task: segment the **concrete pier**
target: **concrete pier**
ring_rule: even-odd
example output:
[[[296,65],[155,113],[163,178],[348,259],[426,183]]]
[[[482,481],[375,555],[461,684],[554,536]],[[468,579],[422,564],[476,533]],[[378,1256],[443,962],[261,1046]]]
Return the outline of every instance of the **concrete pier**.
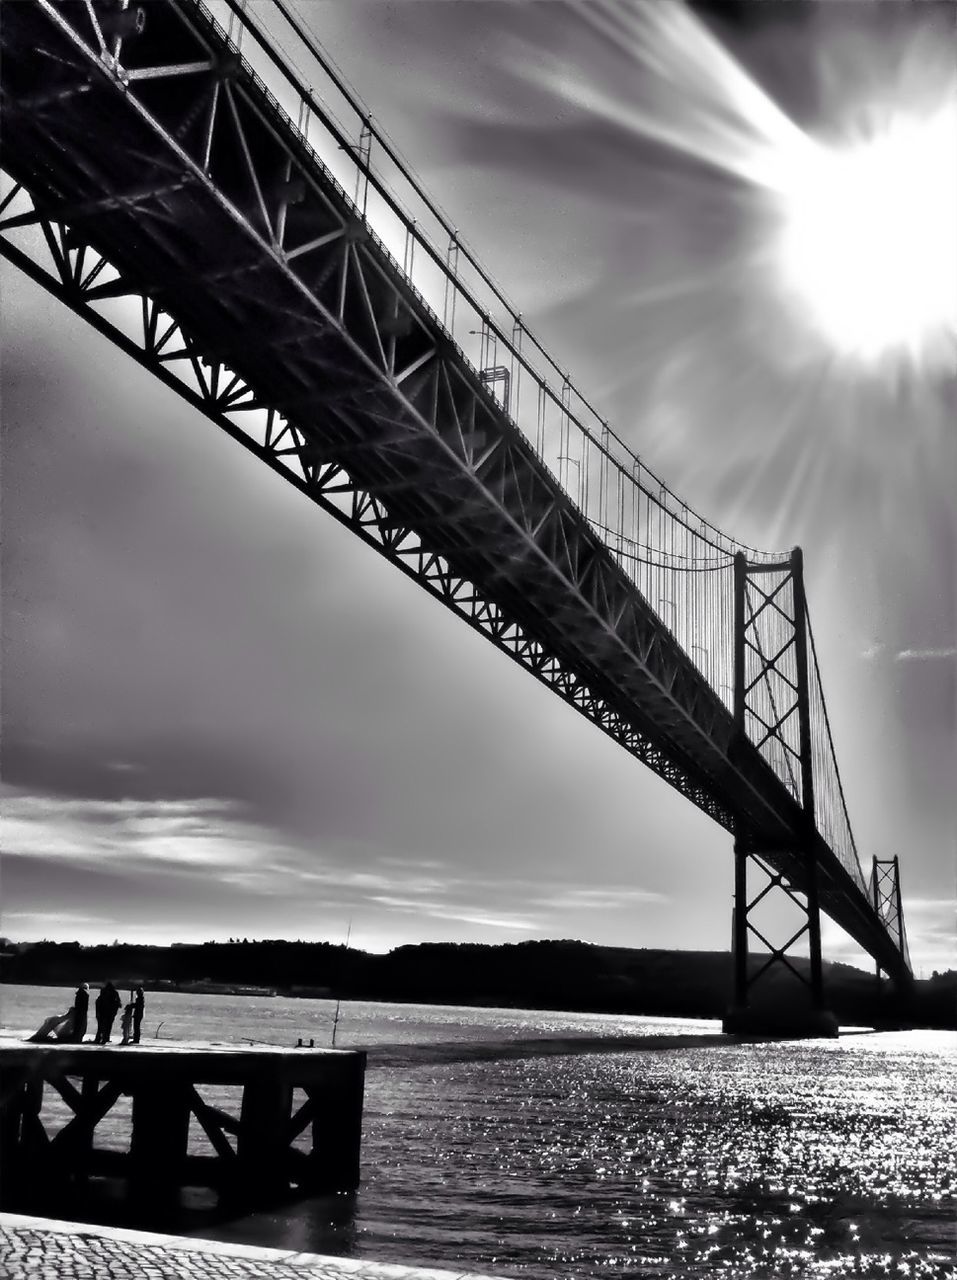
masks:
[[[1,1191],[5,1208],[15,1187],[18,1208],[28,1204],[32,1193],[82,1183],[98,1175],[124,1178],[131,1198],[148,1198],[152,1205],[175,1204],[183,1187],[213,1187],[220,1195],[253,1206],[294,1190],[304,1194],[355,1189],[359,1180],[365,1054],[360,1051],[167,1041],[125,1045],[34,1043],[6,1036],[0,1038],[0,1156],[4,1173]],[[97,1144],[98,1126],[112,1113],[113,1148]],[[119,1100],[130,1097],[129,1118]],[[125,1130],[116,1149],[116,1126]]]
[[[839,1034],[839,1024],[835,1015],[828,1010],[786,1006],[782,1008],[752,1007],[745,1006],[730,1008],[723,1019],[722,1029],[726,1034],[739,1036],[784,1039],[836,1038]]]
[[[0,1214],[0,1274],[8,1280],[41,1280],[54,1276],[59,1280],[156,1280],[166,1277],[182,1280],[494,1280],[491,1276],[452,1270],[412,1267],[194,1239],[9,1214]]]

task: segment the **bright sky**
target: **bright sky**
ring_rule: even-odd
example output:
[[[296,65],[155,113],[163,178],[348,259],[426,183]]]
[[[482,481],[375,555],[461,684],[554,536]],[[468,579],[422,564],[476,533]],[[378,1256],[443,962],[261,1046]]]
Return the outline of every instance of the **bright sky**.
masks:
[[[721,527],[754,546],[803,545],[809,601],[847,799],[863,862],[900,854],[911,951],[918,970],[952,967],[955,893],[955,306],[954,12],[951,4],[757,5],[621,5],[384,3],[308,5],[311,26],[513,300],[618,430],[669,485]],[[414,941],[569,937],[628,946],[726,947],[730,933],[731,839],[595,729],[27,281],[4,267],[4,931],[8,936],[171,941],[233,936],[328,938],[375,950]],[[830,924],[824,943],[829,958],[860,958]]]

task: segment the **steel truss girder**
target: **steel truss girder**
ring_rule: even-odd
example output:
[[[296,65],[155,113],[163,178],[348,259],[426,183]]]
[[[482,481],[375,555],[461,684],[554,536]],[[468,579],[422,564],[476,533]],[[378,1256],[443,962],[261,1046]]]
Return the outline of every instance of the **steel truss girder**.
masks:
[[[377,409],[405,424],[410,441],[426,433],[458,467],[489,512],[498,509],[496,536],[502,541],[502,560],[482,568],[497,589],[524,565],[535,589],[549,582],[552,598],[539,616],[554,618],[554,597],[569,593],[581,614],[575,628],[580,644],[589,639],[593,672],[631,704],[646,736],[655,737],[664,726],[678,768],[684,770],[708,813],[723,805],[713,797],[731,781],[742,803],[769,833],[786,829],[793,812],[726,756],[732,729],[725,708],[622,573],[614,559],[540,464],[475,371],[466,365],[427,307],[393,266],[333,182],[301,153],[301,142],[277,129],[277,116],[256,106],[237,67],[221,74],[213,57],[205,95],[195,87],[204,77],[190,74],[190,94],[155,95],[177,76],[142,77],[124,86],[125,102],[164,142],[162,173],[174,159],[220,207],[219,214],[242,228],[243,254],[224,268],[198,270],[163,239],[154,207],[138,209],[137,233],[149,226],[165,251],[162,271],[153,271],[148,291],[167,305],[181,274],[198,275],[219,303],[256,306],[261,289],[234,292],[239,273],[260,268],[249,252],[273,272],[279,267],[292,291],[321,318],[320,334],[335,330],[353,363],[348,391],[336,387],[327,363],[323,404],[358,395],[355,379],[360,376],[365,420]],[[163,67],[191,66],[214,53],[194,5],[183,2],[151,6],[149,27],[171,13],[196,44],[173,59],[164,51]],[[300,401],[316,395],[315,364],[298,348],[283,361],[286,386],[259,401],[294,409],[297,356],[302,367]],[[442,536],[448,547],[468,541],[469,494],[457,493],[457,510],[448,514],[465,536]],[[84,47],[82,38],[43,0],[36,2],[74,49]],[[384,478],[357,464],[357,477],[370,487],[401,484],[400,468]],[[123,69],[95,60],[95,49],[86,48],[96,72],[122,81]],[[435,504],[412,503],[401,515],[432,521]],[[376,405],[365,387],[377,377],[390,403]],[[78,185],[89,187],[94,166],[91,160]],[[111,142],[115,153],[124,145],[124,134],[117,130]],[[138,135],[126,144],[131,153],[143,145]],[[294,205],[287,194],[297,183],[301,190]],[[483,519],[476,534],[487,535],[490,521]],[[72,140],[77,126],[73,121],[65,127]]]
[[[59,278],[48,272],[0,234],[0,252],[174,391],[403,571],[641,761],[703,808],[708,799],[694,793],[682,772],[631,723],[566,665],[561,655],[550,652],[474,584],[453,571],[443,556],[427,547],[412,528],[394,518],[375,493],[356,484],[338,463],[315,467],[308,462],[309,442],[291,422],[277,423],[278,414],[270,409],[258,435],[244,427],[239,416],[256,394],[235,372],[209,357],[154,300],[129,290],[141,305],[142,333],[136,342],[94,307],[77,280],[76,264],[82,249],[61,260]],[[731,817],[712,802],[709,816],[729,828]],[[47,227],[54,242],[61,246],[67,238],[62,227]],[[290,453],[300,460],[296,470],[284,460]],[[116,297],[124,294],[117,279]],[[296,442],[290,450],[283,445],[289,440]],[[92,278],[109,268],[105,263]]]
[[[720,752],[729,732],[724,707],[656,622],[572,505],[529,466],[530,450],[516,433],[503,432],[502,411],[475,371],[432,353],[456,355],[446,336],[432,325],[407,283],[389,276],[383,257],[364,226],[326,191],[287,144],[242,96],[235,73],[227,82],[229,111],[215,111],[220,78],[213,77],[206,128],[189,153],[190,129],[198,118],[195,98],[174,97],[173,114],[156,124],[135,97],[151,79],[126,86],[126,101],[163,134],[168,149],[200,187],[219,176],[231,197],[242,202],[237,177],[223,174],[222,131],[239,140],[232,146],[251,207],[243,214],[223,205],[267,265],[278,257],[286,277],[313,305],[327,327],[337,327],[366,379],[378,376],[391,402],[385,416],[404,420],[411,441],[426,426],[464,473],[500,511],[500,534],[522,535],[531,558],[578,597],[602,642],[593,652],[603,663],[610,648],[618,659],[638,657],[645,666],[639,677],[644,695],[667,704],[665,710],[692,744],[692,755],[673,749],[679,767],[689,773],[692,793],[713,790],[715,781],[693,756],[702,751],[713,756],[711,769],[725,769]],[[293,172],[304,180],[312,221],[308,237],[290,230],[286,195]],[[280,153],[284,183],[278,184],[256,168],[263,138],[253,147],[246,134],[267,128]],[[220,271],[202,270],[202,283],[219,282],[218,301],[228,301],[238,272],[255,266],[247,259]],[[165,268],[150,289],[164,299],[172,278]],[[83,45],[43,0],[38,5],[59,22],[61,34]],[[314,245],[290,267],[284,252]],[[302,373],[303,396],[315,390],[315,378]],[[506,576],[524,557],[506,555]],[[284,370],[295,379],[297,363],[291,355]],[[317,237],[315,219],[321,216],[329,230]],[[138,231],[153,211],[138,210]],[[614,600],[614,628],[603,618]],[[191,4],[154,7],[191,12]],[[365,475],[368,487],[391,482]],[[711,813],[718,807],[712,795],[702,805]],[[114,152],[123,146],[123,134],[116,132]],[[646,720],[642,730],[653,736],[653,720]],[[410,512],[432,518],[433,510]],[[196,161],[201,142],[203,169]],[[768,802],[752,796],[759,809]],[[335,387],[324,398],[336,401]],[[79,185],[89,187],[89,172]],[[184,119],[183,102],[191,104]]]

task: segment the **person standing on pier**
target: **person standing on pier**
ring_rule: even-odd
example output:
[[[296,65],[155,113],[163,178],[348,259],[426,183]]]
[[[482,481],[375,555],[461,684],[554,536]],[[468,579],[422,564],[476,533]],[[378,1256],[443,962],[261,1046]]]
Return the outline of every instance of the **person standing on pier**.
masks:
[[[71,1043],[82,1043],[87,1029],[89,998],[89,984],[84,982],[76,990],[73,1009],[73,1026],[68,1038]]]
[[[95,1043],[105,1045],[110,1043],[114,1021],[121,1004],[121,998],[113,983],[109,980],[101,990],[95,1002],[95,1008],[97,1024]]]
[[[144,1011],[144,993],[142,985],[138,985],[132,994],[133,1013],[132,1018],[132,1035],[133,1043],[140,1043],[141,1027]]]

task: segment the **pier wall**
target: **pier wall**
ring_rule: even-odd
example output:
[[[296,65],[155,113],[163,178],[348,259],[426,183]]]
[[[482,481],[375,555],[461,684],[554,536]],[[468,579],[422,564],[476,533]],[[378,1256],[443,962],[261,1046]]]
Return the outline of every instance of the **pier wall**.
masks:
[[[351,1050],[200,1044],[169,1041],[153,1044],[112,1045],[41,1043],[0,1038],[0,1206],[23,1209],[57,1192],[61,1197],[98,1176],[124,1179],[129,1198],[174,1205],[184,1187],[212,1187],[221,1197],[253,1206],[284,1195],[353,1190],[359,1183],[365,1053]],[[111,1142],[101,1142],[104,1128],[111,1130]]]

